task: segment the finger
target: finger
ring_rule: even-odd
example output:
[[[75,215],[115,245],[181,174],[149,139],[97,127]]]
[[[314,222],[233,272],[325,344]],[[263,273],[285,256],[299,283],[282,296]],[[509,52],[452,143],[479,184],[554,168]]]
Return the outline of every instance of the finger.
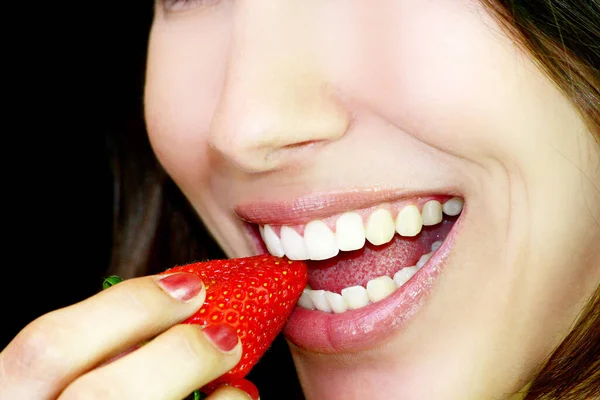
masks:
[[[241,378],[241,380],[233,382],[227,385],[221,386],[205,399],[207,400],[260,400],[259,394],[258,390],[254,384],[247,380]]]
[[[66,388],[58,400],[85,399],[97,399],[110,400],[117,399],[180,400],[196,389],[205,385],[235,366],[241,358],[241,344],[235,330],[228,325],[220,324],[203,328],[196,325],[178,325],[168,330],[137,350],[115,361],[98,368],[82,376]]]
[[[164,276],[153,276],[127,280],[77,304],[46,314],[25,327],[0,354],[0,379],[3,383],[0,389],[0,398],[29,399],[54,399],[76,377],[104,361],[143,341],[151,338],[194,313],[204,302],[205,292],[203,284],[197,276],[185,273]]]

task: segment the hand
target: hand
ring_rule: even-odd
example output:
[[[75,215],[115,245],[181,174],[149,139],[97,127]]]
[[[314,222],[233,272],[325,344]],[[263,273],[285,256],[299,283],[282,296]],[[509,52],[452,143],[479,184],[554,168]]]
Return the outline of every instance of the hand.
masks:
[[[225,325],[202,327],[196,325],[178,324],[200,308],[205,300],[205,289],[200,279],[193,274],[179,273],[166,276],[151,276],[127,280],[77,304],[43,315],[25,327],[0,354],[0,400],[38,400],[103,399],[180,400],[234,367],[240,359],[242,352],[240,341],[233,329]],[[240,389],[228,387],[216,391],[207,399],[249,400],[250,396]]]

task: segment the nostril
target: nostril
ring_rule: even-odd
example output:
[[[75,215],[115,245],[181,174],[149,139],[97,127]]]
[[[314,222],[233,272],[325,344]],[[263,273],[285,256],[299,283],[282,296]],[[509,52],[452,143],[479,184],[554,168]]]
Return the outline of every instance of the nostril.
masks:
[[[331,142],[327,140],[306,140],[279,146],[271,149],[270,151],[265,154],[264,162],[277,167],[274,168],[282,168],[286,166],[291,166],[297,168],[303,165],[311,163],[314,158],[314,153]]]
[[[232,84],[228,86],[228,95],[223,95],[210,127],[209,141],[216,152],[223,158],[247,172],[265,172],[291,165],[297,167],[299,162],[312,160],[310,152],[320,146],[336,141],[345,135],[350,124],[350,113],[340,101],[329,93],[314,89],[314,85],[289,87],[285,85],[285,90],[279,86],[262,88],[249,105],[245,91]]]
[[[282,147],[282,149],[294,149],[306,147],[312,147],[312,145],[316,144],[321,141],[317,140],[308,140],[303,142],[293,143],[289,144]]]

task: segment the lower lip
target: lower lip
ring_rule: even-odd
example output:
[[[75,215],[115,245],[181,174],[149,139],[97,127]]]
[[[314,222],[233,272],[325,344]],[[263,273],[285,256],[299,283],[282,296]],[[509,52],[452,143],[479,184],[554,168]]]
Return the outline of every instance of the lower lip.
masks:
[[[443,244],[423,267],[405,284],[384,300],[369,305],[363,308],[338,314],[328,313],[316,310],[309,310],[297,306],[288,321],[283,331],[286,338],[295,345],[306,350],[321,353],[338,353],[359,351],[374,347],[386,340],[404,326],[419,310],[425,302],[432,290],[435,280],[445,265],[449,252],[453,246],[456,233],[460,227],[462,216],[456,222]]]

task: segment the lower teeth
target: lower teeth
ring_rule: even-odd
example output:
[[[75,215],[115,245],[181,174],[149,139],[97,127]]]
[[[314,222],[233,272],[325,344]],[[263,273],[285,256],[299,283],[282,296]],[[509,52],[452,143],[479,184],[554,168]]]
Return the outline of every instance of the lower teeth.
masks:
[[[386,298],[411,279],[414,274],[424,266],[434,253],[441,247],[443,240],[438,240],[432,244],[430,253],[424,254],[414,266],[404,267],[394,274],[393,278],[386,276],[375,278],[367,282],[366,288],[362,286],[354,286],[343,289],[340,294],[324,290],[313,290],[309,287],[305,288],[298,302],[299,307],[314,310],[319,310],[325,312],[341,313],[350,310],[358,309]]]

